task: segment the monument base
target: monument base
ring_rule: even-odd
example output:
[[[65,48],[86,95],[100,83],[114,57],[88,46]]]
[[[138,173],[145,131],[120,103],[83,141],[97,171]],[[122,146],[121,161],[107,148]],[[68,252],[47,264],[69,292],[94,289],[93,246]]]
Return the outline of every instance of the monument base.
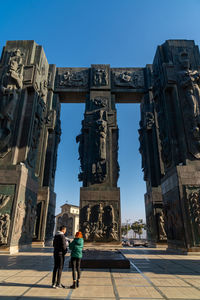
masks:
[[[128,259],[118,250],[108,250],[96,249],[92,248],[94,249],[87,249],[83,252],[83,256],[81,262],[81,268],[100,269],[111,269],[109,268],[116,269],[129,269],[130,267],[130,263]],[[71,260],[69,263],[69,267],[71,268]]]
[[[80,228],[83,234],[85,241],[92,243],[97,243],[98,246],[100,242],[101,243],[109,244],[111,243],[120,245],[121,241],[121,223],[120,200],[120,188],[97,189],[88,187],[90,188],[80,188]]]

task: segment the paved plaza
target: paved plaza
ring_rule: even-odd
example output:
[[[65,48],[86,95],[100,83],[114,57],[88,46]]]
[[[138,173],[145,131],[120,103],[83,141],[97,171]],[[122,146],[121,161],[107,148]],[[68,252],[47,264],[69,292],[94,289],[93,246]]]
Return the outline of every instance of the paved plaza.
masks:
[[[53,263],[52,248],[45,248],[43,249],[34,249],[31,251],[21,252],[16,255],[0,255],[0,299],[9,300],[17,300],[60,299],[98,300],[107,299],[107,300],[138,299],[200,299],[200,256],[172,255],[161,249],[139,248],[124,248],[121,250],[131,263],[131,269],[127,270],[110,269],[104,269],[100,270],[94,269],[83,269],[81,276],[80,287],[74,290],[68,289],[72,282],[71,269],[68,269],[69,254],[67,255],[62,279],[62,283],[66,286],[66,289],[51,289],[51,282]]]

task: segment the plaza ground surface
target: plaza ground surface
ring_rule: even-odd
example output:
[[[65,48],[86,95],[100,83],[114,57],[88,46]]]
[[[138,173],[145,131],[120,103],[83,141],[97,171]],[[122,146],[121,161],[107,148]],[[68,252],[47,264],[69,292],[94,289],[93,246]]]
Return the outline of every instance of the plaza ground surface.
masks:
[[[0,299],[7,300],[15,300],[62,299],[98,300],[103,299],[111,300],[132,299],[200,299],[200,256],[189,256],[168,254],[165,250],[160,249],[132,248],[123,248],[122,251],[131,263],[131,269],[127,270],[110,269],[104,269],[100,270],[94,269],[83,269],[81,276],[80,287],[74,290],[68,289],[72,282],[71,269],[68,269],[69,253],[66,258],[65,265],[62,277],[62,283],[66,285],[66,289],[51,289],[52,270],[53,266],[52,248],[45,248],[22,252],[16,255],[0,255]]]

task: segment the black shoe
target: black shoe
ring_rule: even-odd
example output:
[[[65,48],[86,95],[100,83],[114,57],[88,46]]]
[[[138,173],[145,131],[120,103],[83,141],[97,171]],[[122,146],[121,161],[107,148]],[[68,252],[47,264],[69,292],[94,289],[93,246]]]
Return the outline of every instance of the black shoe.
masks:
[[[76,282],[76,286],[78,289],[79,285],[79,280],[77,280]]]
[[[70,286],[70,289],[75,289],[76,287],[76,282],[74,282],[73,285]]]

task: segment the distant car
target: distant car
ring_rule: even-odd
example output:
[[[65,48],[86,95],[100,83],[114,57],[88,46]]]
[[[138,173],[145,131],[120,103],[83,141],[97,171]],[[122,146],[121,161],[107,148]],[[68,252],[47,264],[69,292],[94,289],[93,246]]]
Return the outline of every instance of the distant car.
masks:
[[[127,247],[131,247],[131,243],[128,241],[122,241],[122,246]]]
[[[136,238],[132,243],[133,247],[142,246],[144,247],[148,247],[148,242],[145,240],[140,239],[136,240]]]

